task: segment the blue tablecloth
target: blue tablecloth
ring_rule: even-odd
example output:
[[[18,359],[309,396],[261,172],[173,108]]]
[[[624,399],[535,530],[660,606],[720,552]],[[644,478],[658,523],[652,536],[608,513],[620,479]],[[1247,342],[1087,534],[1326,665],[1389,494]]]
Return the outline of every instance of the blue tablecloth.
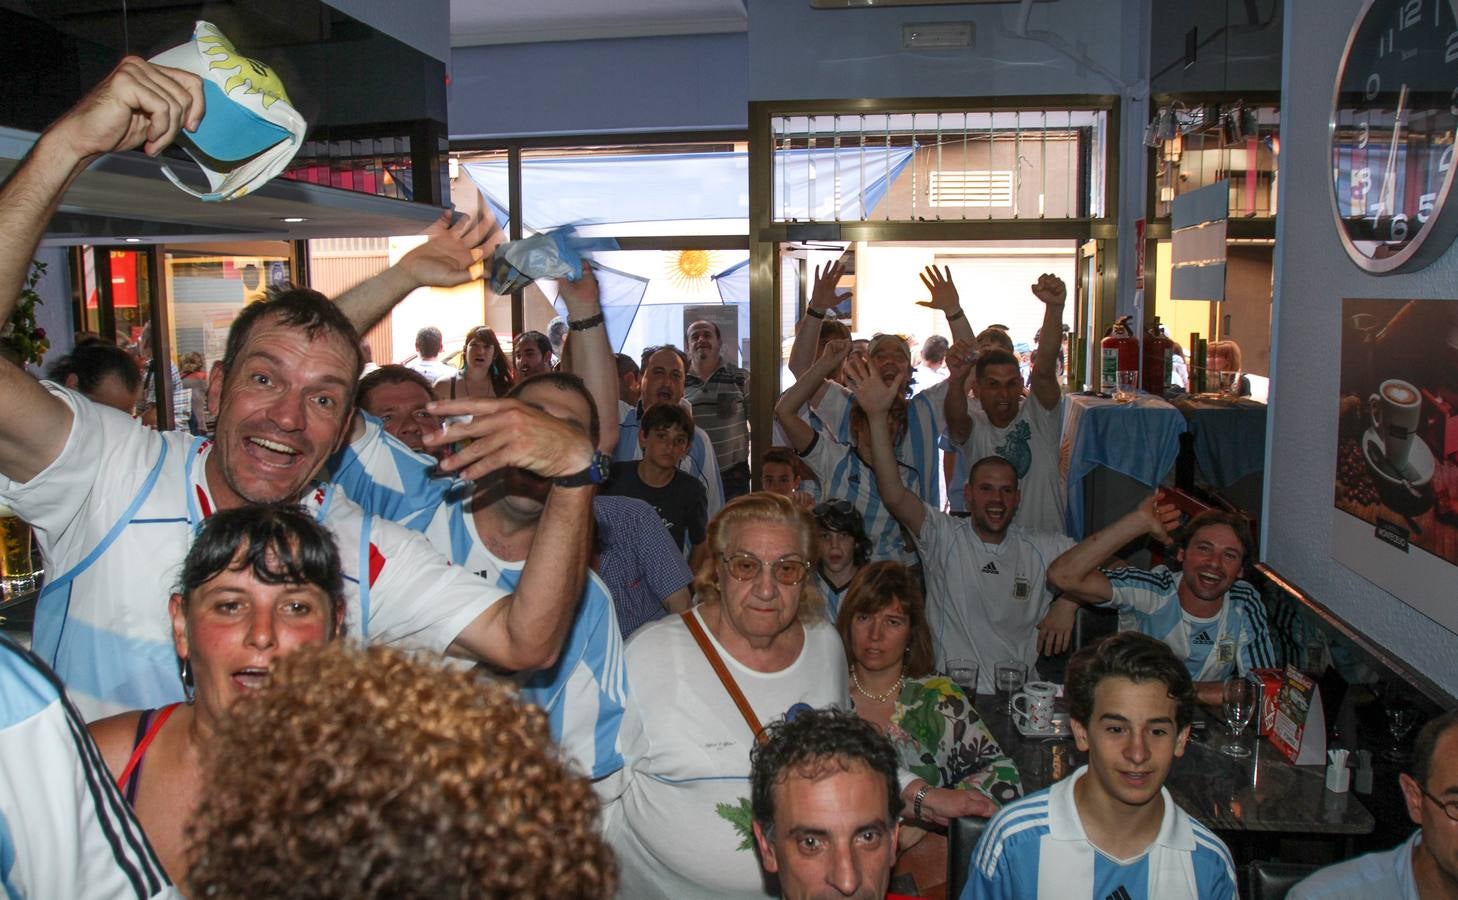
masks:
[[[1083,478],[1097,466],[1103,466],[1151,487],[1157,486],[1174,463],[1179,451],[1179,435],[1187,429],[1185,417],[1175,407],[1156,396],[1140,393],[1133,402],[1126,403],[1080,394],[1068,394],[1060,451],[1067,488],[1066,526],[1070,536],[1080,540],[1084,535]]]
[[[1178,399],[1175,405],[1186,418],[1192,435],[1197,465],[1210,484],[1218,488],[1226,488],[1246,477],[1262,470],[1264,463],[1267,406],[1261,403],[1244,398],[1235,401],[1200,397]]]

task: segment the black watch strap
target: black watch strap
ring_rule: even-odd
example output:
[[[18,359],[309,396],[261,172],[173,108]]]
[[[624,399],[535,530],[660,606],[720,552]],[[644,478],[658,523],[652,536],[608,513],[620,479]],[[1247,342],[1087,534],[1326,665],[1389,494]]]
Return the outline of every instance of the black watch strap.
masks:
[[[586,469],[573,474],[557,478],[554,482],[557,486],[566,487],[578,487],[590,485],[601,485],[607,482],[611,472],[612,457],[599,451],[594,451],[591,462]]]
[[[584,331],[595,327],[604,324],[605,320],[604,314],[600,311],[599,313],[579,320],[569,320],[568,324],[570,331]]]

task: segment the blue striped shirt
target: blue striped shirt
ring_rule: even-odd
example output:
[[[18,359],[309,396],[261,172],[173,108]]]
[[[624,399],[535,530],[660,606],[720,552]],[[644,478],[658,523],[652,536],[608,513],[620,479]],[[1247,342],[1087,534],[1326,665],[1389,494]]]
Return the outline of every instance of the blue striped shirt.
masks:
[[[687,453],[679,465],[680,469],[698,479],[705,488],[709,521],[713,518],[724,505],[724,495],[720,472],[714,447],[708,435],[703,429],[696,426],[694,435]],[[641,459],[642,451],[639,439],[641,409],[619,400],[620,422],[619,440],[614,451],[614,460],[620,462]]]
[[[945,429],[945,415],[944,404],[949,382],[944,381],[915,395],[908,401],[906,432],[896,448],[897,459],[915,473],[915,480],[907,485],[926,503],[935,509],[941,509],[941,467],[939,442]],[[850,420],[853,396],[849,390],[834,382],[827,382],[825,392],[814,408],[815,415],[828,427],[836,440],[844,444],[850,444]],[[841,496],[832,492],[822,494],[827,497]]]
[[[554,738],[588,777],[597,780],[623,768],[619,736],[627,694],[622,642],[610,594],[600,578],[589,570],[569,633],[556,663],[552,667],[525,674],[520,681],[522,698],[544,709]],[[506,591],[515,591],[525,563],[500,560],[483,545],[462,499],[441,506],[426,530],[426,538],[457,565],[465,567]]]
[[[414,451],[384,430],[380,420],[363,412],[364,433],[334,454],[327,464],[327,479],[369,513],[395,522],[414,531],[423,531],[456,480],[448,477],[434,477],[437,461],[432,457]]]
[[[1246,582],[1237,580],[1226,594],[1218,615],[1212,620],[1200,620],[1182,609],[1178,592],[1179,575],[1163,565],[1150,571],[1129,567],[1105,571],[1113,588],[1113,599],[1106,605],[1120,611],[1120,630],[1136,630],[1166,642],[1186,664],[1193,678],[1198,681],[1223,680],[1238,666],[1241,673],[1277,665],[1264,602],[1254,588]]]
[[[1199,900],[1233,900],[1237,896],[1234,863],[1228,850],[1218,836],[1180,809],[1163,787],[1160,792],[1165,810],[1158,834],[1145,851],[1133,859],[1117,860],[1092,845],[1083,829],[1074,798],[1074,784],[1087,773],[1086,765],[1055,785],[1006,806],[991,820],[973,853],[962,900]]]
[[[893,560],[909,565],[915,565],[917,555],[909,549],[900,524],[881,498],[872,467],[861,460],[852,447],[837,441],[823,429],[818,429],[810,445],[800,454],[821,482],[823,497],[848,499],[862,515],[867,535],[872,542],[871,561]],[[906,487],[915,492],[916,473],[910,467],[898,462],[898,467]]]

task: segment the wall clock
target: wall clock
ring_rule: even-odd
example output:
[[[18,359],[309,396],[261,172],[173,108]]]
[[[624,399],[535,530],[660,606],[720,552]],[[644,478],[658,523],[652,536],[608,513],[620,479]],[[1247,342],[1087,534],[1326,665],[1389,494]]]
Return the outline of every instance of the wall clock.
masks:
[[[1366,0],[1349,36],[1336,80],[1330,126],[1331,198],[1338,232],[1348,254],[1359,267],[1376,274],[1416,269],[1432,262],[1448,248],[1458,231],[1458,213],[1450,193],[1454,178],[1455,127],[1458,123],[1458,21],[1453,0]]]

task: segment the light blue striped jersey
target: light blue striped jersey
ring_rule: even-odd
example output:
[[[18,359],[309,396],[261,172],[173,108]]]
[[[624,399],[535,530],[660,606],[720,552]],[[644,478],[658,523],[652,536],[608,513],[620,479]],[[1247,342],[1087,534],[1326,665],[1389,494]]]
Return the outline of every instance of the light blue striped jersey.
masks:
[[[945,429],[944,404],[949,382],[944,381],[915,395],[908,401],[906,434],[896,447],[897,459],[916,474],[916,479],[907,485],[926,503],[936,509],[941,509],[941,465],[939,441]],[[827,382],[826,390],[814,408],[814,413],[831,431],[836,440],[844,444],[850,444],[850,415],[854,401],[849,390],[834,382]],[[823,492],[821,496],[834,497],[839,495]]]
[[[909,549],[901,526],[881,497],[872,466],[863,462],[852,447],[837,441],[823,429],[818,428],[810,444],[800,456],[821,481],[823,497],[849,500],[862,515],[866,533],[872,543],[871,561],[891,560],[914,566],[916,554]],[[907,488],[915,492],[916,472],[898,460],[898,469]]]
[[[588,570],[582,594],[569,633],[556,663],[550,668],[528,673],[518,679],[523,698],[546,711],[553,737],[588,777],[597,780],[619,770],[623,764],[619,739],[627,692],[622,641],[610,594],[598,575]],[[425,532],[432,544],[454,562],[507,591],[515,591],[525,563],[502,561],[486,548],[462,499],[442,505]]]
[[[74,707],[66,701],[59,681],[36,656],[0,637],[0,749],[5,755],[4,777],[0,777],[0,888],[6,897],[69,898],[92,900],[178,896]]]
[[[1219,612],[1213,621],[1196,618],[1182,609],[1178,593],[1179,575],[1163,565],[1148,571],[1129,566],[1105,571],[1113,588],[1113,599],[1106,605],[1120,611],[1120,630],[1137,630],[1165,642],[1186,665],[1195,681],[1223,680],[1238,666],[1240,673],[1277,665],[1264,603],[1256,590],[1245,581],[1236,581],[1225,596]]]
[[[423,531],[450,489],[457,481],[449,477],[434,477],[437,461],[432,457],[414,451],[384,430],[379,419],[361,412],[364,423],[364,433],[332,455],[326,466],[328,480],[338,486],[352,500],[370,513],[416,531]]]
[[[696,426],[694,435],[687,453],[678,466],[681,470],[698,479],[706,489],[708,517],[710,521],[724,505],[723,485],[714,447],[708,435],[703,429]],[[619,439],[613,454],[615,462],[639,460],[642,454],[639,439],[639,423],[642,410],[619,400],[620,424]]]
[[[1081,823],[1074,797],[1074,784],[1087,773],[1087,765],[1051,787],[1006,806],[989,822],[972,856],[962,900],[1187,900],[1233,900],[1237,896],[1235,868],[1229,851],[1217,836],[1178,807],[1164,788],[1160,791],[1165,810],[1158,835],[1140,856],[1122,861],[1109,856],[1091,844]]]
[[[1414,876],[1412,855],[1421,840],[1422,832],[1419,828],[1403,843],[1389,850],[1371,853],[1328,866],[1295,885],[1287,895],[1287,900],[1403,900],[1420,900]]]

